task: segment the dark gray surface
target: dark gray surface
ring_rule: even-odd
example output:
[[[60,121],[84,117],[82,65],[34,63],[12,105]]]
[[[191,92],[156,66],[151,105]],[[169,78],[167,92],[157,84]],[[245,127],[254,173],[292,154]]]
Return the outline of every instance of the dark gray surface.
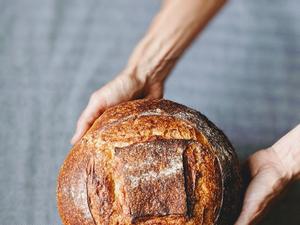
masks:
[[[69,140],[74,130],[77,118],[87,102],[91,92],[109,80],[123,68],[132,49],[146,29],[149,22],[159,7],[159,1],[123,0],[106,1],[84,0],[0,0],[0,169],[0,225],[27,225],[60,224],[60,220],[56,210],[55,189],[57,172],[70,147]],[[258,149],[268,146],[300,121],[300,4],[298,0],[274,1],[236,1],[229,3],[187,53],[170,78],[166,87],[166,97],[198,109],[223,129],[232,141],[242,159]],[[300,194],[299,184],[293,186],[289,193],[272,210],[263,224],[279,225],[284,224],[300,225]]]

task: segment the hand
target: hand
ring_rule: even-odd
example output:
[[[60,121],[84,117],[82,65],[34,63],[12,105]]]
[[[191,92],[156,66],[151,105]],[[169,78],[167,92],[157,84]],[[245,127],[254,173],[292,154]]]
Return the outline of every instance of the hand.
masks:
[[[80,139],[91,126],[93,123],[107,108],[122,102],[140,98],[148,98],[155,99],[163,97],[163,90],[164,84],[163,80],[139,79],[135,74],[134,70],[128,69],[124,71],[113,80],[98,90],[94,92],[91,96],[88,104],[82,113],[77,123],[77,127],[74,135],[71,140],[71,143],[74,144]]]
[[[153,21],[148,31],[144,37],[135,48],[128,62],[128,68],[113,80],[100,89],[93,93],[87,106],[81,115],[77,123],[76,131],[71,141],[72,145],[78,141],[105,109],[121,102],[141,98],[161,98],[163,95],[163,83],[177,61],[186,49],[196,37],[199,32],[205,27],[210,18],[221,8],[225,1],[205,1],[191,0],[187,5],[185,1],[165,1],[162,8]]]
[[[270,148],[256,152],[248,160],[247,165],[250,173],[251,181],[246,191],[243,204],[242,211],[235,225],[249,225],[256,224],[269,207],[272,202],[279,197],[279,196],[292,180],[299,178],[300,164],[298,163],[300,150],[300,146],[299,142],[300,138],[300,127],[298,126],[281,139]]]
[[[289,175],[285,171],[285,169],[277,155],[272,148],[267,149],[259,151],[252,155],[248,160],[248,165],[251,179],[252,179],[246,191],[244,199],[242,211],[235,225],[246,225],[255,224],[262,217],[264,213],[267,209],[270,204],[277,198],[287,185],[291,179]]]

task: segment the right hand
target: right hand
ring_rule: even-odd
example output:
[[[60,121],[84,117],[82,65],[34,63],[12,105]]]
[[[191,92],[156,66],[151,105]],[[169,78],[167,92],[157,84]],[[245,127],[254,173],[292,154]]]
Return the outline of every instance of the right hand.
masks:
[[[135,75],[135,70],[130,70],[125,70],[119,75],[114,79],[101,88],[95,91],[91,96],[88,104],[82,113],[77,123],[76,131],[71,140],[71,144],[75,144],[82,137],[95,121],[107,108],[120,103],[126,101],[142,98],[158,99],[163,97],[164,81],[160,80],[140,79]]]

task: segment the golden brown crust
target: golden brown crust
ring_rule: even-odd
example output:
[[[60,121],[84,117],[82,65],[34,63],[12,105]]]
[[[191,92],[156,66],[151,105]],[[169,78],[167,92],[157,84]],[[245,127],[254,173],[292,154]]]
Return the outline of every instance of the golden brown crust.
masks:
[[[186,143],[181,140],[171,140],[157,139],[130,145],[125,147],[119,147],[115,148],[115,156],[116,160],[119,164],[118,171],[124,182],[124,187],[127,194],[127,204],[129,208],[132,223],[136,223],[139,221],[146,221],[147,219],[159,216],[174,215],[185,216],[187,213],[187,209],[182,160],[183,153],[186,147]]]
[[[138,100],[124,103],[109,109],[101,116],[97,120],[80,142],[76,144],[69,154],[59,173],[57,192],[58,208],[64,224],[138,224],[142,225],[165,224],[207,224],[232,224],[239,209],[240,176],[237,158],[231,145],[223,133],[218,129],[200,113],[184,106],[167,100]]]

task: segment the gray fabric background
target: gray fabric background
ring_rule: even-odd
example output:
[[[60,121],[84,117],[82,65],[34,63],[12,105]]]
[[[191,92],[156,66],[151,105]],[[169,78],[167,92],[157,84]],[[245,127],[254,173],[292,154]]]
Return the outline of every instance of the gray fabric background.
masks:
[[[78,116],[87,103],[90,94],[117,74],[124,66],[132,49],[145,31],[152,17],[159,8],[160,1],[122,0],[0,0],[0,186],[0,225],[37,225],[60,224],[60,220],[56,209],[55,188],[58,169],[70,148],[69,139],[73,133]],[[165,97],[193,107],[204,113],[224,131],[232,141],[241,159],[245,159],[250,154],[258,149],[266,147],[300,122],[300,2],[296,0],[262,0],[258,1],[232,0],[211,23],[185,55],[167,82]],[[299,183],[293,185],[285,197],[276,204],[262,224],[281,225],[285,224],[300,225],[300,188]]]

